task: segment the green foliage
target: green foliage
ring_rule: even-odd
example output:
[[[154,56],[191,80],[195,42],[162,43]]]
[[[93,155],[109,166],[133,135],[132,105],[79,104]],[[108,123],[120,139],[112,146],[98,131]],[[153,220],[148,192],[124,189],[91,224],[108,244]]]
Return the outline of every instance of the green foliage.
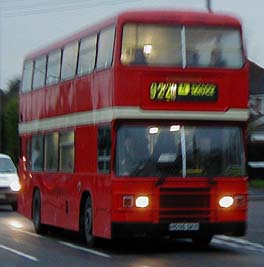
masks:
[[[4,105],[2,108],[2,118],[0,118],[2,121],[2,136],[0,136],[2,139],[2,152],[8,154],[13,159],[15,163],[18,163],[19,153],[19,146],[18,123],[18,95],[20,80],[15,78],[14,80],[10,81],[8,91],[5,96]]]
[[[253,179],[249,181],[250,186],[256,188],[264,188],[264,179]]]
[[[8,100],[4,109],[3,131],[3,142],[4,152],[10,156],[16,163],[18,162],[19,152],[19,146],[18,125],[18,96],[14,96]]]
[[[19,79],[16,79],[9,81],[9,83],[8,90],[9,88],[7,95],[9,97],[11,97],[18,94],[20,85],[20,81]]]

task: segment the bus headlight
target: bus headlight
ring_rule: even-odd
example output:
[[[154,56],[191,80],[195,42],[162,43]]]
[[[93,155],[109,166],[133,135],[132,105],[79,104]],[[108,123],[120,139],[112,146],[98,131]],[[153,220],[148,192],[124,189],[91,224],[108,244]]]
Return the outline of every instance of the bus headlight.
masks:
[[[144,208],[148,207],[149,203],[149,197],[145,196],[140,196],[136,198],[135,203],[136,207],[140,208]]]
[[[228,208],[232,206],[234,202],[234,198],[230,196],[226,196],[222,197],[219,201],[219,203],[220,207],[224,208]]]
[[[17,181],[16,181],[10,184],[10,186],[11,190],[15,192],[18,192],[19,191],[21,187],[19,182]]]

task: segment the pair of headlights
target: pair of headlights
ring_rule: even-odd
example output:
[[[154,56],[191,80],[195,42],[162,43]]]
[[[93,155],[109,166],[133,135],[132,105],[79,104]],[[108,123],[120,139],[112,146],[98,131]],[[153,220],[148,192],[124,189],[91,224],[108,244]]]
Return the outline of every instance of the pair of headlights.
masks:
[[[149,206],[149,203],[150,201],[148,196],[139,196],[134,198],[133,196],[123,196],[123,207],[128,208],[130,208],[134,206],[138,208],[145,208]],[[240,195],[242,196],[234,196],[236,197],[230,196],[225,196],[221,197],[218,203],[221,208],[229,208],[233,206],[236,201],[239,205],[240,206],[246,202],[245,196]]]

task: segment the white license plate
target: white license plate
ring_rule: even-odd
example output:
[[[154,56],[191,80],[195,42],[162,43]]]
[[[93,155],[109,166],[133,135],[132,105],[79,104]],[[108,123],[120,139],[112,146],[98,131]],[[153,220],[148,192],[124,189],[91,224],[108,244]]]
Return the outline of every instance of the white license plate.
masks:
[[[200,226],[199,223],[170,223],[169,226],[169,231],[198,231]]]
[[[6,199],[6,195],[4,194],[0,194],[0,199]]]

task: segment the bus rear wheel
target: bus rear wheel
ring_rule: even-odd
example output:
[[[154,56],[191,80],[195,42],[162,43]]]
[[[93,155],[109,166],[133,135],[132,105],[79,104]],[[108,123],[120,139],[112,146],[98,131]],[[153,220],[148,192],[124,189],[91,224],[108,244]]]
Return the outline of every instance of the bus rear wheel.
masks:
[[[95,244],[96,239],[94,235],[93,234],[93,211],[92,202],[90,197],[87,197],[85,201],[84,208],[82,212],[81,233],[82,231],[82,236],[88,247],[93,247]]]
[[[13,211],[17,211],[17,206],[18,208],[17,203],[16,201],[15,203],[13,203],[11,204]]]
[[[41,199],[39,191],[36,191],[33,198],[32,217],[34,228],[36,233],[39,234],[45,234],[46,232],[45,224],[44,226],[41,222]]]

